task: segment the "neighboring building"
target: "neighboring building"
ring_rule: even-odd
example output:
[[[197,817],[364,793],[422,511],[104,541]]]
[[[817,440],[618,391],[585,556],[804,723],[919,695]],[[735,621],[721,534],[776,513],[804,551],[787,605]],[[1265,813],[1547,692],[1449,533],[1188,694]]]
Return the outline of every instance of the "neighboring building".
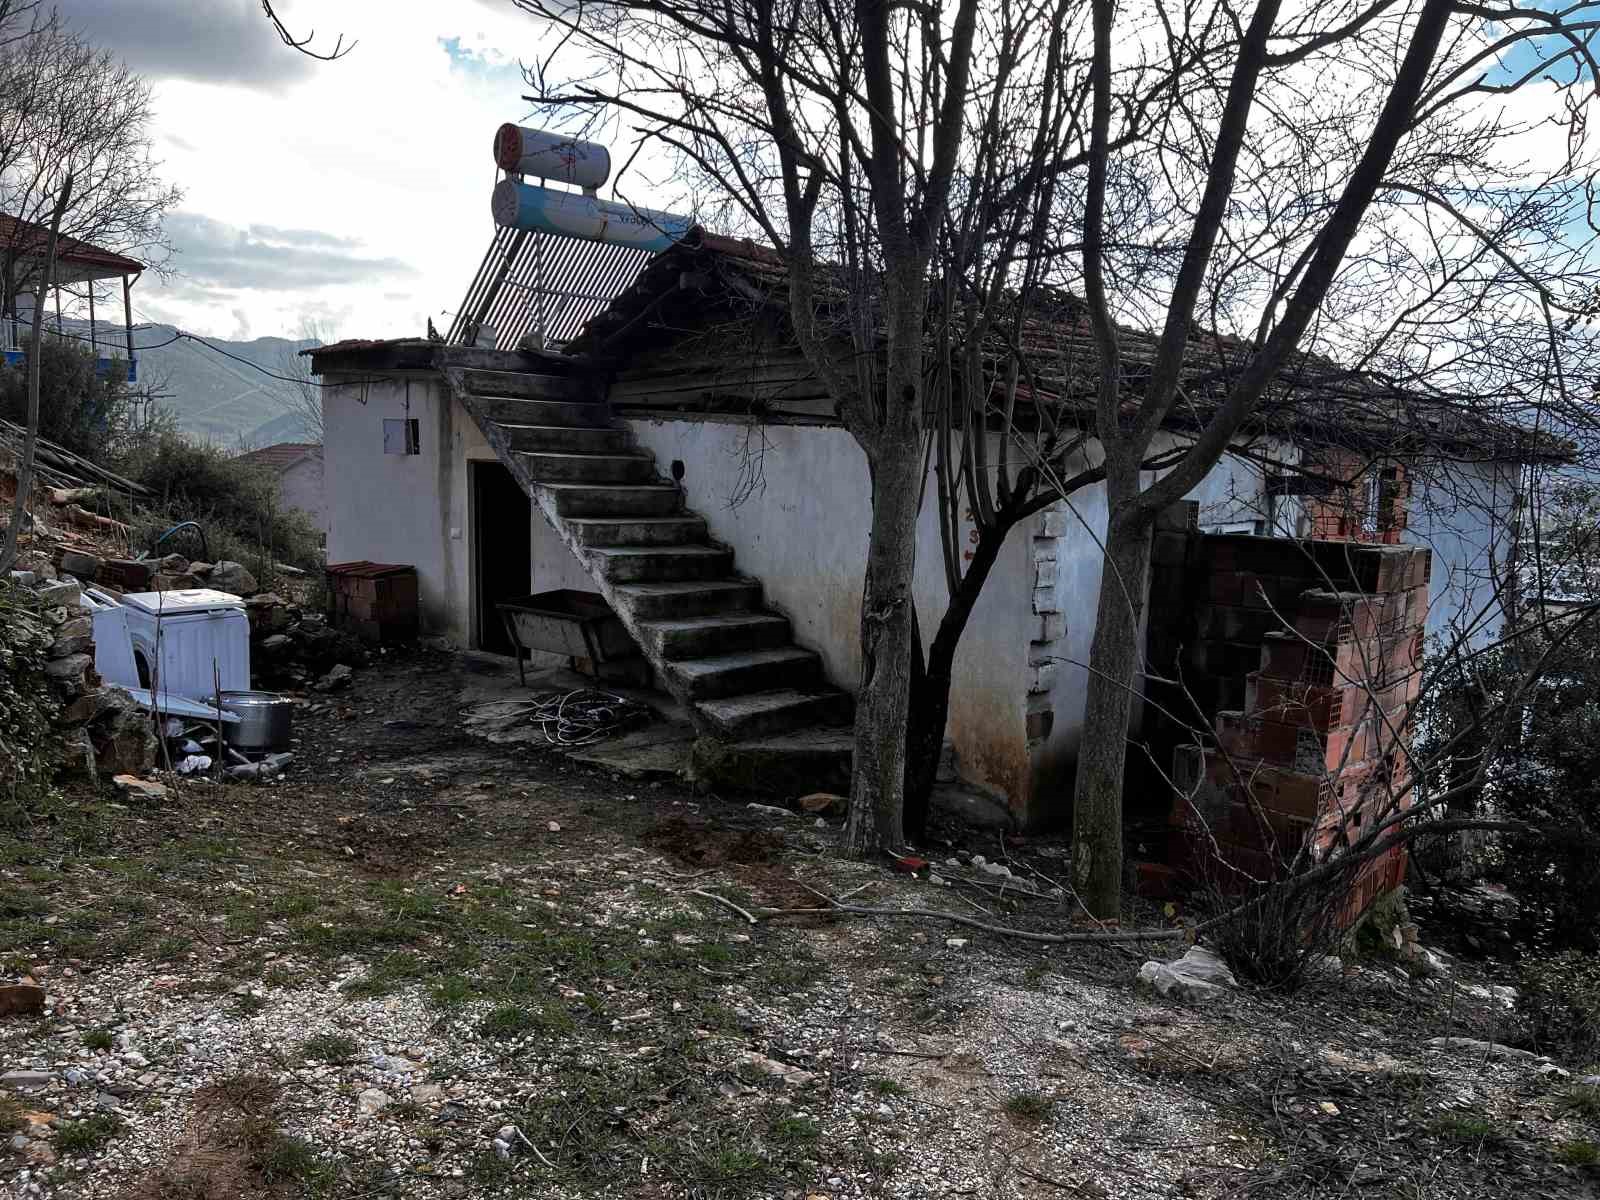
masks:
[[[307,515],[317,529],[326,533],[329,525],[324,483],[324,455],[322,445],[313,443],[279,443],[240,454],[240,460],[271,471],[277,476],[279,505],[285,509],[298,509]]]
[[[40,295],[41,263],[48,251],[49,228],[0,213],[0,361],[15,367],[25,363],[35,312],[41,304],[45,304],[44,328],[57,337],[64,334],[61,320],[63,291],[70,291],[69,305],[76,306],[79,293],[87,298],[88,343],[101,376],[110,373],[114,363],[129,383],[137,382],[137,361],[132,334],[131,288],[146,267],[142,262],[65,235],[58,237],[53,283],[54,309],[49,308],[50,294]],[[96,284],[121,281],[122,324],[105,326],[96,312]]]
[[[849,695],[859,680],[860,605],[870,519],[866,459],[784,331],[786,287],[775,255],[704,234],[658,256],[561,354],[451,346],[420,340],[342,342],[308,351],[324,384],[330,562],[360,559],[416,565],[424,626],[461,647],[499,647],[496,600],[573,587],[603,593],[670,689],[736,762],[740,747],[815,755],[846,750]],[[1527,448],[1517,430],[1485,425],[1419,433],[1390,391],[1358,393],[1365,383],[1321,359],[1296,361],[1296,404],[1273,407],[1194,491],[1183,519],[1196,537],[1208,534],[1294,547],[1259,535],[1421,542],[1432,549],[1409,566],[1407,618],[1441,633],[1481,603]],[[1104,492],[1092,487],[1013,529],[960,645],[947,729],[957,771],[1031,824],[1064,818],[1083,714],[1085,673],[1100,579]],[[947,600],[938,515],[926,504],[919,534],[916,599],[923,630],[932,630]],[[1431,461],[1472,482],[1484,507],[1430,502]],[[1320,486],[1272,471],[1263,461],[1317,467]],[[1080,394],[1070,371],[1054,387],[1063,414]],[[1163,437],[1178,445],[1186,430],[1177,422]],[[804,781],[768,772],[773,787]],[[1261,646],[1233,645],[1246,659]],[[1069,323],[1051,336],[1076,337]]]

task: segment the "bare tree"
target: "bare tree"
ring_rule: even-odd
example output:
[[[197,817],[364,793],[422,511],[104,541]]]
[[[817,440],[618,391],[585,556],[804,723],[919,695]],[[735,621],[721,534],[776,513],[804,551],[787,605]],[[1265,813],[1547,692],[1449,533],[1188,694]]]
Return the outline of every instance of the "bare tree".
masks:
[[[355,49],[356,42],[345,45],[343,35],[338,35],[333,50],[325,52],[317,51],[312,47],[316,37],[315,29],[300,37],[295,36],[286,26],[275,10],[271,0],[261,0],[264,14],[284,44],[294,50],[321,61],[333,61],[343,57]]]
[[[0,5],[0,212],[43,229],[67,173],[76,180],[71,201],[61,220],[61,234],[114,251],[135,254],[159,271],[166,269],[168,246],[162,230],[162,217],[181,197],[180,191],[164,183],[151,152],[151,94],[148,86],[107,51],[97,50],[64,27],[57,13],[29,5]],[[13,311],[17,295],[36,290],[43,249],[19,233],[0,253],[0,310]]]
[[[1431,0],[1401,12],[1386,2],[1329,5],[1291,12],[1268,0],[1235,25],[1231,11],[1155,8],[1156,31],[1106,0],[1095,0],[1091,142],[1083,193],[1083,282],[1099,359],[1095,431],[1105,457],[1109,515],[1074,807],[1074,883],[1097,916],[1116,915],[1122,882],[1122,792],[1128,721],[1139,672],[1137,633],[1144,603],[1151,531],[1158,514],[1198,485],[1301,360],[1308,341],[1339,352],[1358,370],[1378,367],[1410,389],[1514,407],[1498,347],[1473,326],[1490,312],[1533,333],[1551,375],[1561,375],[1567,353],[1583,353],[1563,327],[1588,304],[1595,284],[1582,227],[1592,169],[1578,137],[1546,164],[1519,164],[1513,145],[1546,122],[1566,120],[1577,134],[1595,76],[1587,45],[1596,25],[1581,6],[1560,11]],[[1117,46],[1143,44],[1148,63],[1160,66],[1213,35],[1229,41],[1229,65],[1211,87],[1168,109],[1155,137],[1124,150],[1116,146],[1127,105],[1116,80]],[[1109,216],[1113,188],[1129,154],[1160,170],[1154,185],[1169,197],[1182,249],[1172,271],[1135,280],[1122,270],[1113,238],[1127,235]],[[1161,331],[1155,354],[1135,370],[1121,356],[1117,311],[1138,311]],[[1176,415],[1193,423],[1191,443],[1168,471],[1152,480],[1144,466],[1158,435]],[[1547,33],[1560,48],[1537,72],[1502,68],[1511,48]],[[1568,79],[1524,96],[1538,113],[1518,120],[1506,108],[1504,96],[1564,67]],[[1198,336],[1216,365],[1197,379],[1189,348]],[[1546,382],[1536,397],[1573,407],[1574,390]],[[1199,315],[1227,336],[1195,333]]]
[[[310,360],[298,352],[308,346],[323,346],[335,339],[332,328],[325,320],[308,316],[301,319],[296,341],[280,355],[278,374],[286,380],[284,395],[289,411],[299,419],[306,435],[319,444],[324,440],[323,390],[310,366]]]
[[[855,760],[847,844],[857,854],[900,847],[914,619],[912,581],[923,466],[927,318],[934,261],[963,154],[969,106],[980,100],[973,83],[980,4],[975,0],[915,11],[886,3],[640,2],[595,6],[516,0],[560,32],[570,56],[558,55],[529,71],[538,104],[574,125],[596,128],[622,118],[684,158],[713,183],[720,204],[781,251],[788,268],[789,307],[796,340],[868,459],[873,509],[861,618],[862,672],[857,705]]]
[[[43,309],[41,305],[34,311],[28,367],[28,410],[23,455],[16,474],[17,493],[10,520],[0,552],[0,578],[6,577],[16,560],[19,537],[30,496],[40,427],[41,347]],[[43,263],[43,285],[47,286],[53,281],[61,216],[70,202],[74,179],[69,173],[64,179],[52,211]]]

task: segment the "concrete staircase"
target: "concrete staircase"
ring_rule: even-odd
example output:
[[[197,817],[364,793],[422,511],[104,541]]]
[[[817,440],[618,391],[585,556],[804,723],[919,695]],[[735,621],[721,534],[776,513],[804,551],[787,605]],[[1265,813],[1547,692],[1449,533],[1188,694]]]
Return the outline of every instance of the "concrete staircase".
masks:
[[[446,365],[440,369],[455,396],[470,413],[499,457],[579,560],[651,663],[659,682],[689,707],[700,732],[751,750],[847,746],[843,727],[851,718],[852,697],[826,682],[818,654],[795,645],[788,618],[763,609],[760,583],[736,574],[731,550],[710,540],[704,518],[686,510],[682,488],[658,475],[652,454],[635,447],[630,431],[612,420],[607,406],[580,377]]]

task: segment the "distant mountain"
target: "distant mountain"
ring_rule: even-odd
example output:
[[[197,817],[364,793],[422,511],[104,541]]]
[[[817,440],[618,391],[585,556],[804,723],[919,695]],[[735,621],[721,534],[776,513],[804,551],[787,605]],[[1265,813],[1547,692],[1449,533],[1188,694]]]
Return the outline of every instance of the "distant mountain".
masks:
[[[243,443],[252,448],[283,441],[306,441],[313,437],[295,411],[296,385],[273,377],[294,375],[298,351],[319,343],[265,336],[248,341],[180,338],[174,326],[150,324],[135,326],[133,333],[139,380],[135,390],[154,392],[155,403],[176,413],[181,432],[232,449]],[[100,354],[104,357],[108,340],[123,346],[123,328],[99,326]],[[67,322],[69,329],[80,323],[86,336],[87,323]]]

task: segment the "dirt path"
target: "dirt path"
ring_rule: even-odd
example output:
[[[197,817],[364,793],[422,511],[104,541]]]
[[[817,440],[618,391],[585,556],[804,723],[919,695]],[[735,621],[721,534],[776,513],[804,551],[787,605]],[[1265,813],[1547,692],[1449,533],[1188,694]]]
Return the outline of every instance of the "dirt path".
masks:
[[[728,906],[813,904],[818,891],[1060,929],[1073,914],[1051,887],[1062,847],[951,838],[935,851],[946,885],[836,858],[836,828],[575,765],[534,745],[488,746],[461,731],[459,663],[425,652],[385,657],[299,719],[298,761],[288,779],[266,787],[182,782],[159,807],[69,796],[51,822],[0,837],[0,973],[33,973],[51,994],[46,1016],[0,1023],[0,1187],[8,1195],[118,1198],[580,1196],[853,1198],[871,1196],[1586,1196],[1595,1190],[1575,1148],[1599,1136],[1600,1107],[1528,1062],[1487,1062],[1426,1044],[1434,1035],[1492,1036],[1509,1018],[1443,979],[1416,980],[1376,967],[1285,1000],[1241,991],[1200,1012],[1134,990],[1138,958],[1109,948],[1046,952],[943,925],[792,920],[750,925]],[[971,869],[971,852],[1011,861],[1015,881]]]

